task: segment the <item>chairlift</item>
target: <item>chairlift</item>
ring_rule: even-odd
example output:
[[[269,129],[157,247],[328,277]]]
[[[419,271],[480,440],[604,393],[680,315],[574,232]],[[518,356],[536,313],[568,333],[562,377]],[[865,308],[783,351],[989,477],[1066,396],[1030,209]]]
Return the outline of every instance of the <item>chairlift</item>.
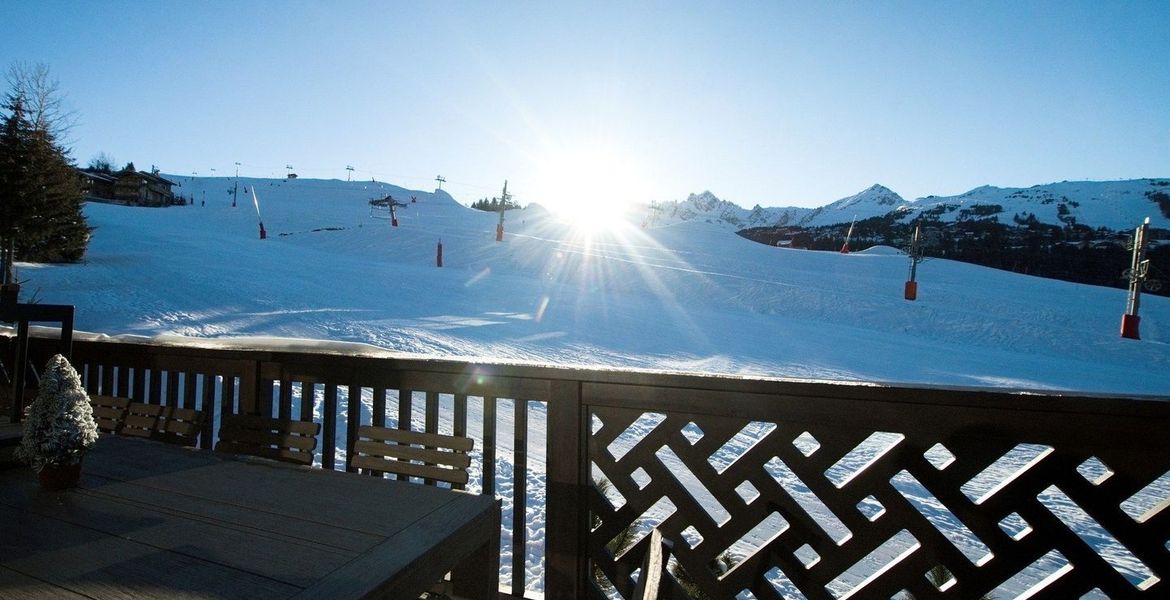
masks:
[[[392,207],[407,206],[407,204],[398,201],[388,194],[385,198],[372,199],[368,201],[370,208],[370,214],[371,218],[383,220],[392,220],[393,216],[393,211]]]

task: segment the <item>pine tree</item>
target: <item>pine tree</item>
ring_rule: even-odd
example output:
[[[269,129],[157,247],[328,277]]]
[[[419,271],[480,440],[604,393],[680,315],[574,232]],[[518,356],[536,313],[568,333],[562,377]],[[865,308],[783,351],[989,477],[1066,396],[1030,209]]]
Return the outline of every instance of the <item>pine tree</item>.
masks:
[[[38,262],[75,262],[82,258],[89,240],[91,230],[86,223],[81,210],[82,198],[78,176],[65,150],[58,141],[51,122],[39,115],[35,121],[31,120],[24,91],[17,86],[7,97],[3,107],[7,112],[0,134],[0,238],[6,243],[13,242],[17,259]]]
[[[22,98],[16,97],[6,103],[4,107],[11,114],[4,120],[0,138],[0,240],[6,249],[16,235],[24,218],[25,197],[30,193],[29,183],[26,173],[32,160],[31,124],[27,119]]]
[[[107,174],[113,173],[114,166],[115,162],[114,159],[104,152],[100,152],[98,155],[91,159],[88,165],[89,170]]]

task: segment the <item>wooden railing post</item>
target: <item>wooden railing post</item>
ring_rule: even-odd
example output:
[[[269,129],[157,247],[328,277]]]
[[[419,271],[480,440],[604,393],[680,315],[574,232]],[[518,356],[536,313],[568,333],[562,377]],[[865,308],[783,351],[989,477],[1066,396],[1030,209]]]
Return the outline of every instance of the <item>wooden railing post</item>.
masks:
[[[261,366],[260,360],[251,360],[246,362],[246,366],[240,376],[239,389],[239,414],[258,414],[260,387],[259,383]]]
[[[357,468],[352,463],[358,438],[358,428],[360,424],[361,410],[361,401],[362,389],[359,383],[351,381],[346,386],[347,393],[346,440],[345,471],[350,472],[357,472]]]
[[[13,424],[21,422],[25,405],[25,374],[27,370],[28,350],[28,336],[29,326],[28,321],[21,320],[18,324],[16,355],[14,366],[12,404],[10,419]]]
[[[581,384],[577,381],[552,381],[548,405],[547,432],[546,567],[545,591],[548,598],[585,598],[585,587],[587,564],[585,518],[588,475],[585,428],[588,424],[581,396]]]

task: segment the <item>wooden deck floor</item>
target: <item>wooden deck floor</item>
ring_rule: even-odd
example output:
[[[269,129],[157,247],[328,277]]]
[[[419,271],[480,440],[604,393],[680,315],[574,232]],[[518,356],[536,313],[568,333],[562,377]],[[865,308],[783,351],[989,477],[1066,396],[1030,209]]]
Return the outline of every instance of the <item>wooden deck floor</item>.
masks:
[[[412,598],[452,569],[457,590],[465,583],[470,597],[495,599],[499,558],[499,504],[492,498],[406,483],[256,460],[234,460],[218,454],[109,435],[87,454],[80,486],[63,493],[41,492],[29,471],[9,468],[0,475],[0,598],[25,593],[42,597],[81,595],[92,598],[166,598],[182,595],[201,598]]]

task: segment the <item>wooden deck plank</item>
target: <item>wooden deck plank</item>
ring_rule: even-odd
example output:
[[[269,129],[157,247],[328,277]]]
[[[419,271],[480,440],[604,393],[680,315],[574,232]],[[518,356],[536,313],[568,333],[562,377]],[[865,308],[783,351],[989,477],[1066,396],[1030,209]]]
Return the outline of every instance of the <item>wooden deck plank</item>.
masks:
[[[31,486],[14,494],[8,490],[0,490],[0,503],[27,510],[32,514],[149,546],[159,550],[220,564],[298,587],[309,585],[351,559],[366,548],[346,550],[328,545],[328,537],[322,542],[266,529],[267,523],[258,523],[253,526],[233,520],[222,520],[150,504],[80,491],[71,494],[67,503],[42,502],[35,494],[28,494]],[[271,559],[276,555],[283,556],[278,562]]]
[[[285,515],[264,511],[259,511],[252,507],[201,497],[197,497],[157,487],[129,482],[116,485],[104,486],[99,489],[85,491],[90,495],[104,497],[108,500],[143,504],[156,503],[168,510],[180,513],[188,518],[204,520],[229,526],[250,528],[273,535],[314,545],[320,545],[327,549],[356,552],[368,549],[382,537],[371,533],[338,528],[331,525],[303,519],[292,519]]]
[[[151,466],[157,463],[174,464],[165,460],[152,461],[148,458],[124,462],[103,461],[99,464],[87,459],[82,480],[87,486],[120,481],[134,481],[140,485],[205,500],[229,498],[232,503],[284,518],[304,520],[304,515],[313,515],[312,521],[329,527],[368,532],[378,535],[393,535],[406,523],[411,523],[427,514],[431,506],[448,504],[456,497],[443,490],[388,480],[370,486],[370,481],[349,476],[341,472],[312,469],[267,461],[244,461],[178,447],[167,447],[162,450],[188,468],[165,473],[152,471]],[[275,497],[270,490],[296,485],[305,492],[288,497]],[[334,502],[337,497],[347,498],[345,508],[340,511]],[[148,441],[120,440],[121,443],[156,444]]]
[[[0,518],[0,566],[74,593],[97,599],[127,597],[126,590],[132,589],[136,598],[173,598],[175,589],[199,590],[203,598],[282,598],[297,593],[296,587],[212,562],[158,549],[152,546],[108,535],[99,531],[77,526],[52,518],[21,511]],[[169,587],[157,586],[159,581],[166,581]]]
[[[290,597],[306,587],[334,590],[342,597],[360,597],[382,589],[394,590],[388,597],[411,597],[471,556],[492,556],[485,539],[494,533],[498,547],[498,525],[484,529],[483,520],[500,518],[496,500],[429,487],[256,460],[237,460],[207,452],[142,440],[107,435],[85,459],[81,488],[53,494],[40,491],[31,472],[24,470],[0,472],[0,567],[11,570],[9,578],[31,577],[67,591],[96,598],[123,597],[128,588],[145,597],[170,597],[178,590],[199,590],[198,597]]]
[[[44,582],[0,565],[0,595],[7,600],[83,600],[86,597],[63,589],[46,586]]]
[[[21,510],[129,540],[137,540],[161,549],[221,563],[301,587],[311,583],[380,541],[382,536],[345,529],[269,512],[213,497],[193,497],[151,486],[152,478],[118,483],[89,474],[80,489],[69,491],[68,502],[45,501],[48,495],[39,491],[30,472],[22,471],[0,485],[0,505],[7,510]],[[164,480],[190,471],[159,475]],[[283,554],[282,560],[273,561],[271,557]]]
[[[482,536],[495,534],[495,550],[498,556],[499,513],[483,515],[481,497],[465,495],[445,508],[430,515],[420,525],[390,537],[371,551],[360,555],[340,569],[328,580],[306,589],[297,598],[327,598],[352,596],[357,590],[374,589],[372,597],[393,599],[409,597],[410,590],[424,589],[447,574],[447,569],[432,560],[428,560],[427,540],[438,539],[449,540],[443,547],[443,555],[462,561],[492,543],[483,544]],[[497,593],[496,586],[492,580],[491,594]],[[387,579],[386,573],[394,573]]]
[[[344,530],[369,532],[379,536],[392,535],[404,526],[424,517],[436,507],[440,508],[453,499],[443,494],[427,494],[425,487],[401,482],[369,480],[359,481],[342,473],[333,473],[319,469],[286,469],[281,463],[265,464],[228,460],[213,468],[196,468],[156,477],[140,484],[195,498],[216,499],[285,519],[295,519]],[[274,496],[270,490],[279,489],[294,483],[301,486],[303,494],[287,497]],[[346,499],[344,507],[337,505],[337,497]],[[409,485],[406,489],[398,490],[393,485]],[[93,475],[110,476],[103,473]]]

